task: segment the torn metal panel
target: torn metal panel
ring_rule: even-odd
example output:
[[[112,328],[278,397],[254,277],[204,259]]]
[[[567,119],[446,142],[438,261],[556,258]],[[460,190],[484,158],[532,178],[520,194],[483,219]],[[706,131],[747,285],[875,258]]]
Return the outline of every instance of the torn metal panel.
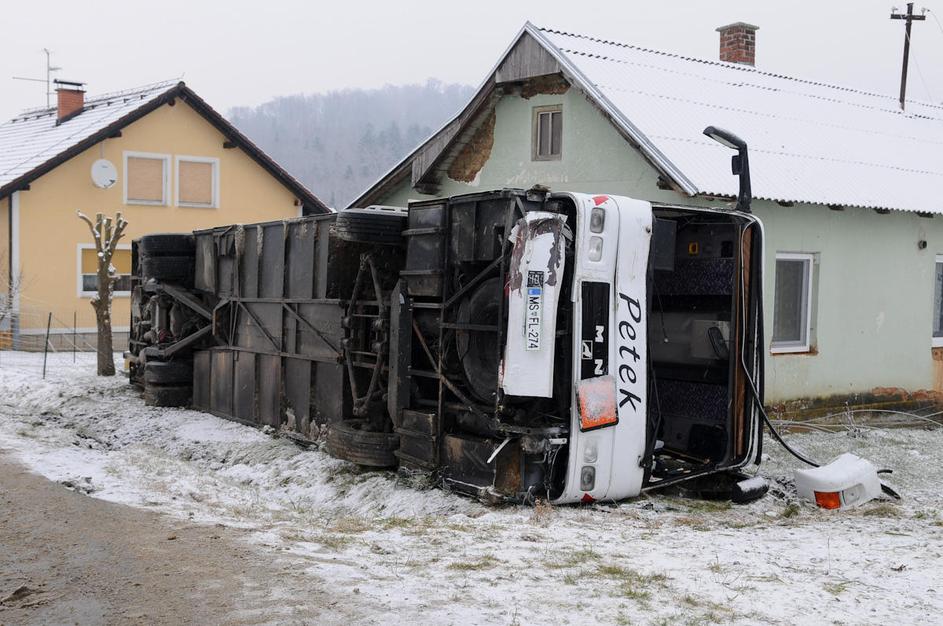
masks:
[[[554,387],[554,364],[559,294],[564,267],[564,230],[566,226],[566,215],[541,211],[530,211],[519,221],[511,234],[513,245],[509,267],[507,337],[501,387],[509,394],[552,398]]]

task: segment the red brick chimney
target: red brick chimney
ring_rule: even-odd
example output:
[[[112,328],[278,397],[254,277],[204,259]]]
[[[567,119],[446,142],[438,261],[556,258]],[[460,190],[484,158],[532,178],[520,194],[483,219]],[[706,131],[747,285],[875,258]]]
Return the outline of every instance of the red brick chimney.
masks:
[[[73,82],[55,79],[57,98],[57,124],[61,123],[81,113],[84,107],[84,83]]]
[[[720,60],[723,61],[755,66],[755,33],[760,27],[742,22],[736,22],[716,29],[720,34]]]

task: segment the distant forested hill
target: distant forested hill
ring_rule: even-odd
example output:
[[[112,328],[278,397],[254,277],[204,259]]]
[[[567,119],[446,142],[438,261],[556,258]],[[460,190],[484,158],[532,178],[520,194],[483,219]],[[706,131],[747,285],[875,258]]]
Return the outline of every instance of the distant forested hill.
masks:
[[[230,110],[228,117],[232,123],[331,207],[342,208],[419,143],[460,110],[472,94],[472,87],[429,80],[425,85],[387,86],[372,90],[351,89],[320,94],[279,97],[256,107],[241,107]]]

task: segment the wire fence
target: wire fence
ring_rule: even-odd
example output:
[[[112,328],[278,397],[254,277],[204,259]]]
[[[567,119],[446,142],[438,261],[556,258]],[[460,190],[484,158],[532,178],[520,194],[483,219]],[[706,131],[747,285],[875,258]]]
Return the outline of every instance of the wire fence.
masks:
[[[878,408],[868,408],[848,409],[835,413],[803,419],[771,419],[772,423],[780,430],[788,432],[801,432],[816,431],[833,433],[838,432],[854,433],[868,430],[894,428],[919,428],[930,429],[943,428],[943,412],[936,404],[909,411]]]
[[[37,307],[21,306],[19,311],[0,323],[0,369],[35,370],[43,376],[55,370],[64,371],[76,365],[89,364],[93,367],[97,360],[98,347],[97,332],[93,327],[82,327],[77,310],[63,320],[60,314]],[[116,369],[120,371],[123,366],[120,352],[127,347],[127,331],[120,329],[112,333],[113,347]]]

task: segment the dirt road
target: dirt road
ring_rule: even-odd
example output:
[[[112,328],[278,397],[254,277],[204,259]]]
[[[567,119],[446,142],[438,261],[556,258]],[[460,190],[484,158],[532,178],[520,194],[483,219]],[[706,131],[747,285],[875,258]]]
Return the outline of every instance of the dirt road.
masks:
[[[358,621],[349,608],[313,585],[312,577],[304,573],[305,564],[292,557],[257,549],[243,542],[237,529],[187,524],[147,511],[94,499],[26,471],[0,451],[0,624],[114,624],[119,623],[218,624],[296,623]]]

